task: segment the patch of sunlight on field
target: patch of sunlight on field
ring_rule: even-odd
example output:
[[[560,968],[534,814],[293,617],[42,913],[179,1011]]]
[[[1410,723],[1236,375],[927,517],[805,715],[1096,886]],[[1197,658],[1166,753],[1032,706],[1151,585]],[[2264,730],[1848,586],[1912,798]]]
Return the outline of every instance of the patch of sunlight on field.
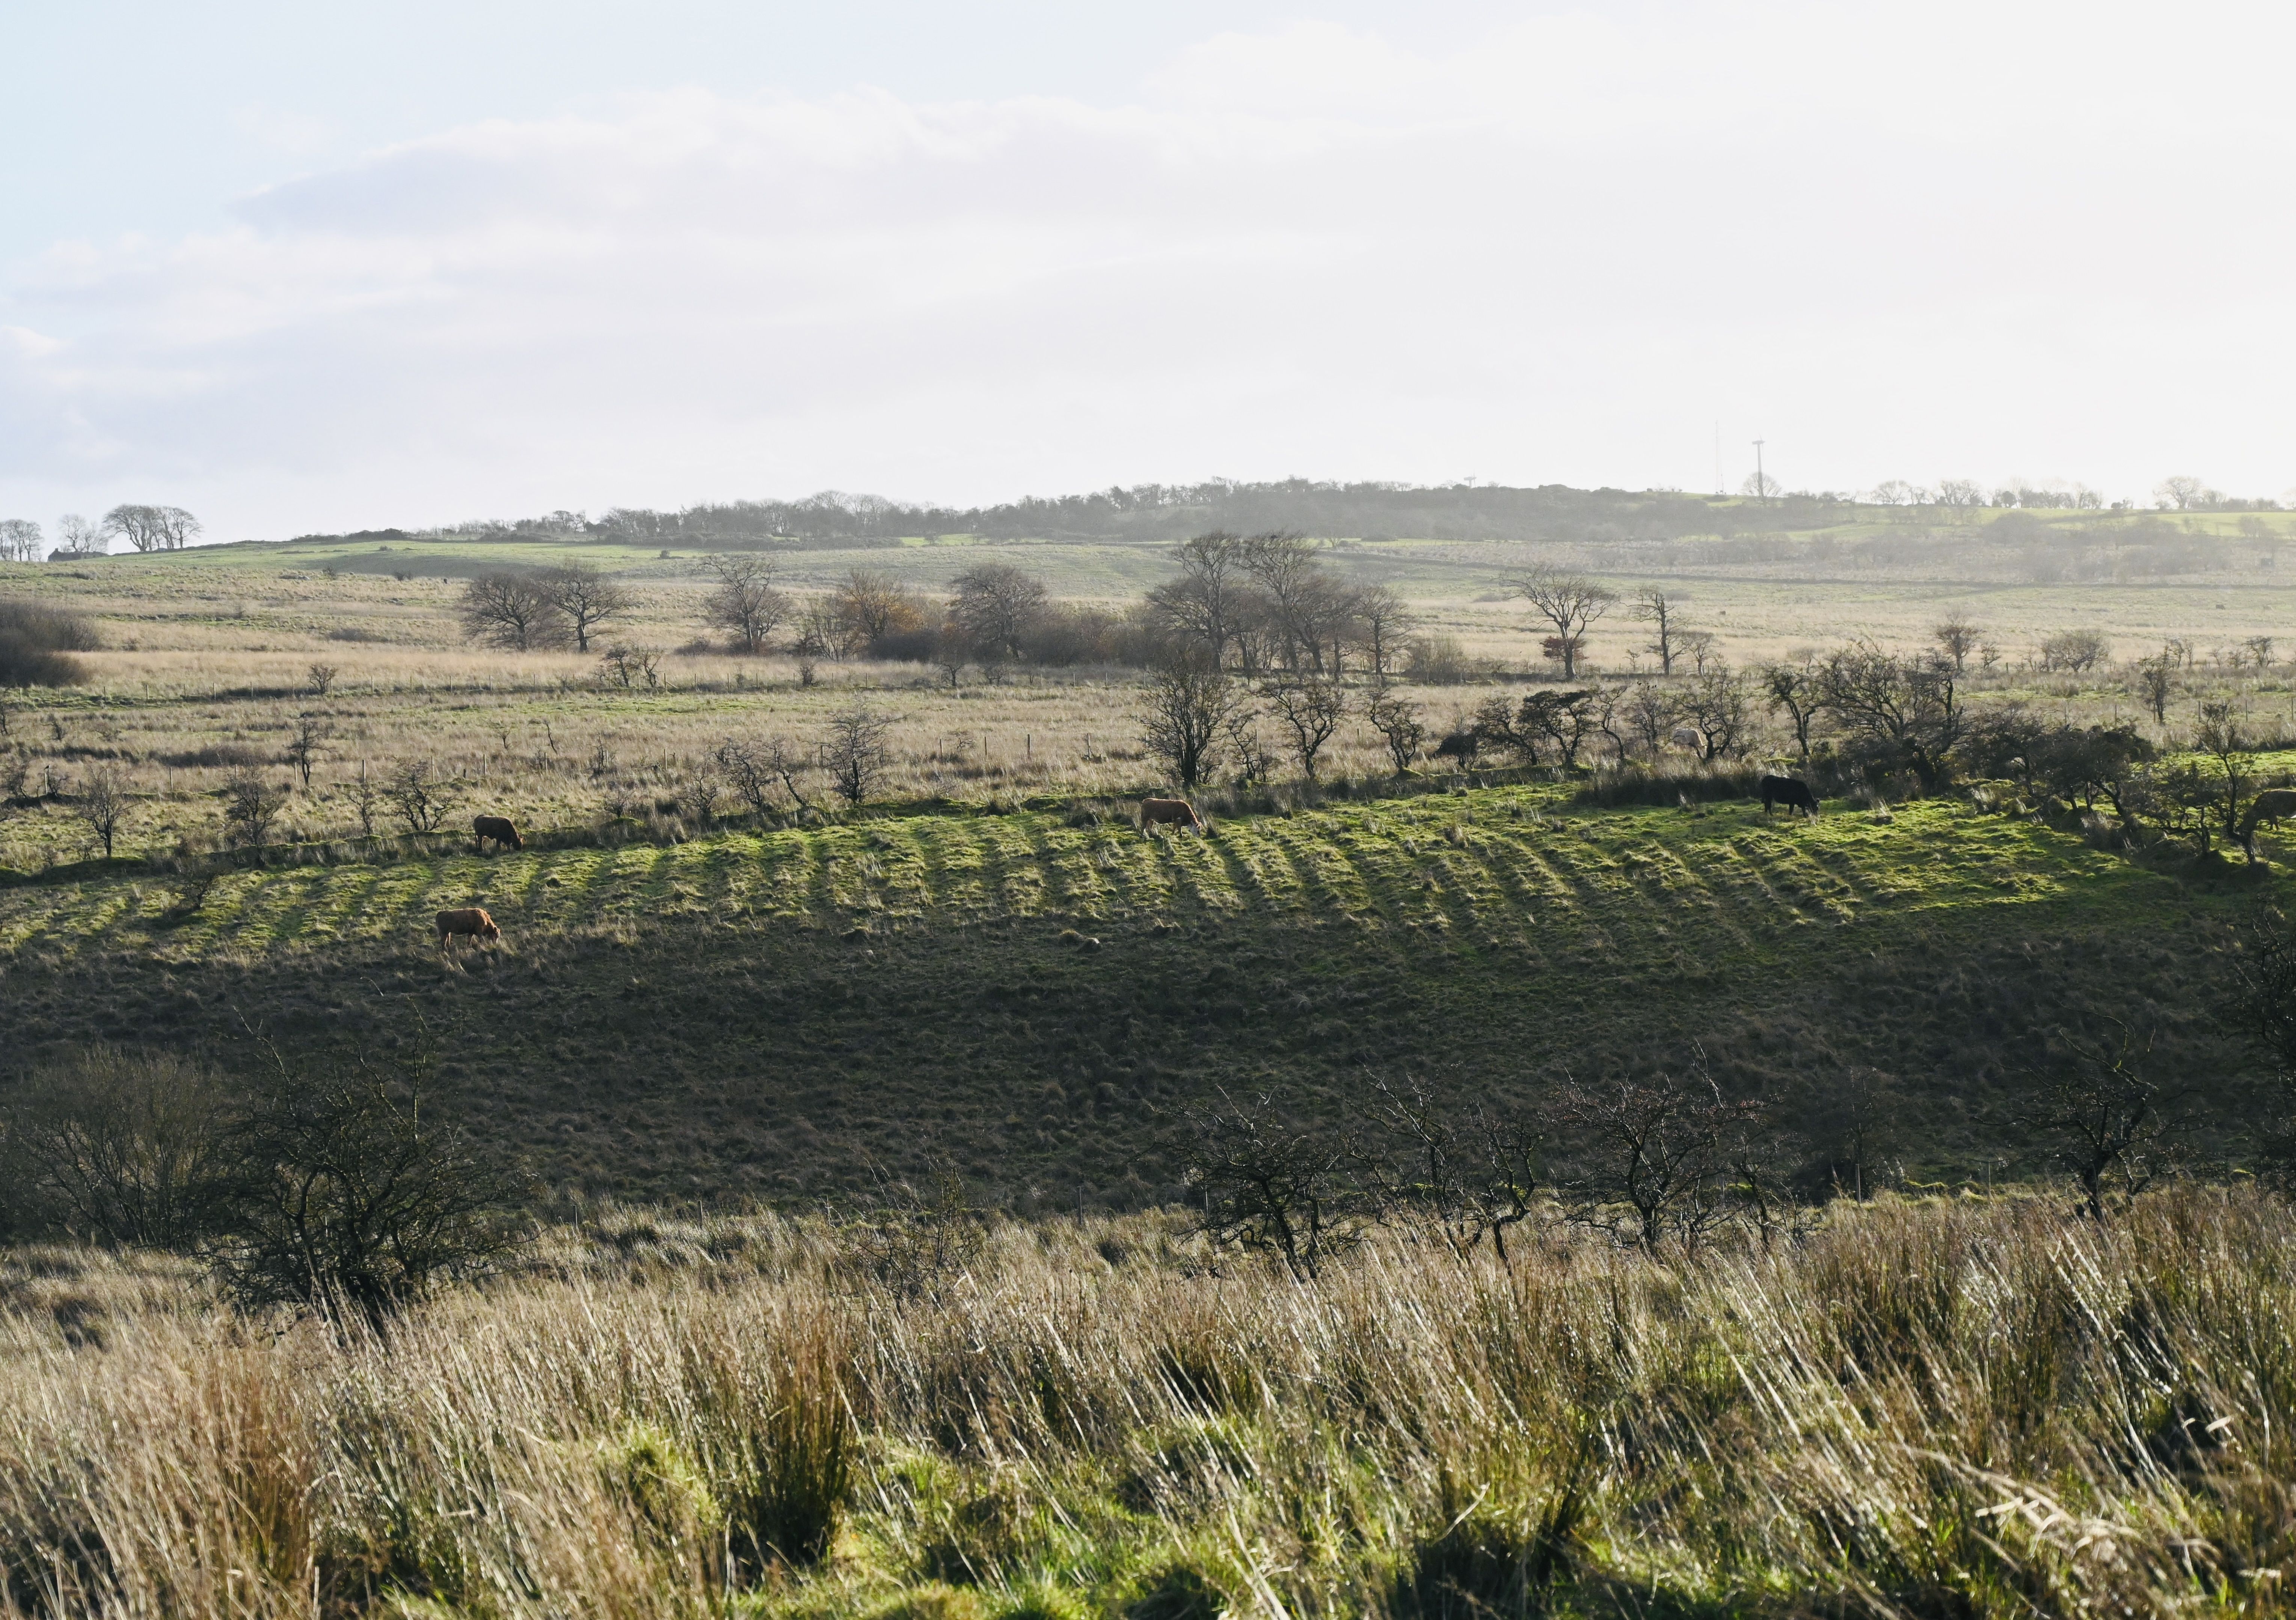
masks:
[[[545,937],[646,919],[752,918],[776,927],[832,927],[1046,916],[1102,920],[1184,912],[1431,931],[1467,946],[1512,943],[1539,953],[1674,954],[1689,934],[1758,955],[1779,932],[1885,916],[2047,902],[2087,886],[2159,881],[2072,836],[1940,801],[1901,806],[1887,819],[1844,809],[1811,822],[1759,817],[1730,806],[1697,814],[1661,808],[1560,814],[1554,789],[1505,788],[1409,801],[1223,820],[1210,839],[1182,833],[1146,837],[1118,823],[1071,826],[1050,815],[931,816],[625,847],[223,873],[189,918],[173,917],[185,880],[125,879],[0,888],[0,949],[9,953],[141,948],[168,959],[287,953],[429,937],[431,913],[453,905],[486,905],[512,934]]]

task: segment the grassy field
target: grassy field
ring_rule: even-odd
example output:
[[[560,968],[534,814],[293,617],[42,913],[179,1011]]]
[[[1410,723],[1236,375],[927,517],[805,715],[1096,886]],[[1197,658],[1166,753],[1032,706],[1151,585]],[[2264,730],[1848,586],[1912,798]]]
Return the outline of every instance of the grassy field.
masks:
[[[922,666],[825,663],[809,687],[786,659],[733,659],[702,644],[694,555],[448,540],[250,547],[0,569],[0,585],[91,614],[102,637],[90,685],[11,701],[0,755],[26,781],[0,825],[0,986],[16,1066],[94,1038],[207,1049],[240,1062],[250,1027],[308,1046],[398,1040],[415,1010],[454,1031],[453,1083],[566,1194],[803,1199],[867,1185],[878,1167],[949,1164],[1021,1205],[1147,1204],[1177,1187],[1162,1145],[1176,1109],[1215,1086],[1279,1088],[1305,1109],[1344,1111],[1370,1073],[1418,1070],[1456,1094],[1533,1095],[1544,1075],[1678,1063],[1693,1045],[1808,1133],[1811,1176],[1824,1175],[1843,1076],[1866,1075],[1905,1100],[1904,1174],[1979,1178],[2021,1160],[2001,1115],[2031,1047],[2055,1024],[2136,1010],[2162,1028],[2159,1061],[2218,1125],[2240,1116],[2245,1061],[2220,1030],[2225,926],[2284,880],[2180,877],[2133,865],[2065,831],[1937,800],[1877,819],[1846,803],[1816,826],[1760,826],[1746,806],[1591,811],[1553,784],[1395,783],[1359,720],[1326,753],[1341,794],[1255,796],[1207,842],[1142,839],[1119,823],[1132,797],[1163,784],[1141,749],[1138,677],[1120,669],[1028,672],[949,689]],[[1878,520],[1838,536],[1829,576],[1802,535],[1791,556],[1589,545],[1621,585],[1659,569],[1735,660],[1862,634],[1915,645],[1942,610],[1969,608],[2010,650],[1974,690],[2083,720],[2138,717],[2123,670],[2038,675],[2017,650],[2056,628],[2102,627],[2129,655],[2177,635],[2199,650],[2158,740],[2174,745],[2199,695],[2236,696],[2259,736],[2289,729],[2288,668],[2212,667],[2209,650],[2296,621],[2296,593],[2265,573],[2053,585],[1848,565],[1886,544],[1931,542]],[[640,601],[618,634],[669,650],[660,690],[602,690],[594,659],[472,649],[452,615],[459,581],[480,567],[579,555],[624,570]],[[697,816],[690,793],[728,738],[807,737],[858,702],[894,721],[884,801],[857,820],[774,831]],[[1168,571],[1160,547],[950,541],[787,557],[790,584],[817,590],[851,566],[889,568],[935,590],[972,560],[1019,560],[1070,598],[1117,601]],[[1439,629],[1520,668],[1532,647],[1520,607],[1499,597],[1505,548],[1399,541],[1335,547],[1333,565],[1394,579]],[[356,819],[353,782],[417,757],[450,779],[455,814],[507,813],[537,835],[528,853],[485,859]],[[250,764],[279,781],[289,730],[308,713],[327,731],[310,782],[289,798],[276,864],[195,880],[219,840],[226,773]],[[70,784],[109,765],[133,793],[115,863],[94,863]],[[470,903],[495,912],[509,945],[447,972],[428,946],[430,913]],[[1417,689],[1437,728],[1498,687]],[[1616,618],[1597,631],[1596,658],[1617,667],[1635,632]],[[2267,542],[2214,516],[2226,544]]]
[[[1942,801],[1765,825],[1757,809],[1573,811],[1558,788],[1521,785],[1221,820],[1210,839],[1152,838],[1086,811],[891,816],[837,827],[480,856],[439,855],[231,872],[181,915],[187,880],[110,868],[0,889],[0,977],[25,1053],[93,1038],[234,1050],[256,1023],[300,1048],[401,1040],[413,1006],[449,1035],[448,1076],[481,1118],[570,1195],[802,1198],[865,1186],[878,1166],[913,1174],[940,1163],[1021,1202],[1149,1204],[1178,1192],[1165,1142],[1173,1110],[1220,1085],[1275,1088],[1306,1110],[1344,1110],[1372,1073],[1423,1072],[1448,1093],[1528,1098],[1562,1068],[1628,1072],[1684,1061],[1695,1043],[1734,1089],[1765,1097],[1811,1133],[1809,1174],[1823,1174],[1831,1098],[1848,1071],[1875,1073],[1906,1100],[1904,1174],[1976,1178],[2030,1161],[1996,1111],[2054,1022],[2083,1027],[2107,1012],[2159,1025],[2163,1073],[2211,1075],[2199,1112],[2218,1127],[2240,1116],[2242,1058],[2219,1034],[2228,924],[2285,880],[2202,882],[2144,869],[2065,832]],[[506,930],[504,947],[442,967],[428,936],[435,910],[484,904]]]
[[[2296,1222],[2274,1200],[2187,1188],[2146,1197],[2102,1227],[2029,1198],[1838,1205],[1797,1243],[1646,1257],[1558,1227],[1464,1264],[1404,1227],[1311,1287],[1211,1258],[1169,1218],[947,1222],[943,1262],[902,1264],[902,1229],[767,1217],[685,1223],[627,1211],[545,1233],[525,1273],[439,1299],[381,1338],[250,1330],[172,1262],[55,1248],[0,1256],[0,1611],[13,1615],[554,1616],[576,1614],[959,1620],[1211,1620],[1212,1616],[1965,1616],[2287,1613],[2296,1427]]]

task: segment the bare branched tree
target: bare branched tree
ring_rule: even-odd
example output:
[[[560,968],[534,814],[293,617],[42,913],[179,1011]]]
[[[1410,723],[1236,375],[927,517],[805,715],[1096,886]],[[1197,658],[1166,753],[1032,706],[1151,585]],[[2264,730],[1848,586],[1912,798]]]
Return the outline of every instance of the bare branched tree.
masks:
[[[1240,712],[1243,700],[1241,688],[1207,651],[1190,650],[1169,653],[1153,667],[1145,692],[1147,717],[1143,738],[1148,751],[1167,763],[1184,789],[1193,790],[1217,767],[1222,738]]]
[[[1670,1238],[1694,1245],[1721,1219],[1732,1134],[1757,1111],[1751,1105],[1725,1099],[1701,1060],[1682,1076],[1666,1072],[1649,1083],[1622,1080],[1595,1086],[1565,1085],[1556,1111],[1559,1121],[1579,1141],[1581,1155],[1576,1172],[1562,1183],[1575,1221],[1628,1235],[1647,1251]]]
[[[1956,614],[1939,623],[1932,631],[1932,639],[1957,673],[1964,672],[1967,658],[1977,650],[1983,638],[1982,627]]]
[[[2085,1041],[2058,1030],[2062,1051],[2046,1068],[2036,1074],[2030,1101],[2019,1112],[2019,1122],[2042,1134],[2055,1162],[2076,1180],[2090,1218],[2103,1223],[2107,1192],[2117,1182],[2127,1197],[2135,1198],[2165,1169],[2175,1146],[2176,1121],[2165,1111],[2159,1090],[2137,1071],[2152,1043],[2137,1044],[2126,1027],[2116,1023],[2112,1043]]]
[[[1800,759],[1809,759],[1812,725],[1825,706],[1825,671],[1812,659],[1806,657],[1761,665],[1758,675],[1763,693],[1772,711],[1787,714],[1793,731]]]
[[[223,789],[226,832],[237,842],[247,847],[259,847],[265,843],[272,827],[288,801],[288,789],[267,781],[254,766],[242,766],[233,771],[226,778]]]
[[[58,1068],[41,1070],[12,1096],[0,1132],[45,1220],[82,1240],[159,1248],[185,1248],[209,1228],[231,1180],[226,1094],[213,1074],[174,1054],[133,1052],[100,1046]]]
[[[814,767],[813,760],[784,738],[775,737],[754,742],[736,740],[721,744],[712,756],[734,793],[758,815],[778,813],[781,806],[775,795],[777,789],[797,810],[811,808],[799,783]]]
[[[101,843],[105,859],[113,857],[116,835],[128,814],[131,800],[126,777],[116,766],[105,763],[90,771],[82,782],[73,811]]]
[[[188,511],[174,506],[125,504],[113,507],[102,520],[102,532],[104,536],[124,538],[138,552],[178,550],[190,544],[201,531],[202,526]]]
[[[1313,1281],[1332,1260],[1358,1243],[1370,1224],[1370,1213],[1348,1173],[1359,1158],[1354,1145],[1337,1133],[1287,1122],[1269,1098],[1240,1104],[1222,1092],[1218,1107],[1195,1110],[1187,1117],[1186,1180],[1199,1203],[1201,1229],[1215,1247],[1238,1248],[1275,1258],[1297,1282]]]
[[[499,569],[472,577],[465,585],[457,608],[466,633],[473,638],[506,650],[529,652],[562,644],[567,634],[566,620],[545,585],[532,574]]]
[[[593,636],[603,623],[627,616],[636,605],[636,597],[626,587],[589,563],[576,560],[545,570],[537,582],[541,592],[573,634],[578,651],[588,652]]]
[[[1338,729],[1349,708],[1346,691],[1336,678],[1308,675],[1271,681],[1262,691],[1270,712],[1291,733],[1304,776],[1315,781],[1318,754]]]
[[[1633,601],[1632,617],[1652,626],[1652,639],[1646,650],[1659,659],[1660,676],[1670,677],[1674,673],[1675,661],[1679,653],[1679,605],[1663,587],[1649,586],[1637,591]]]
[[[325,750],[334,731],[330,717],[316,711],[305,711],[299,714],[283,751],[284,759],[296,770],[305,789],[308,790],[316,764]]]
[[[775,632],[791,617],[795,606],[791,598],[775,585],[775,569],[769,560],[751,555],[731,554],[710,557],[704,563],[718,582],[702,601],[704,621],[729,634],[742,652],[754,655],[765,652]]]
[[[1554,631],[1559,642],[1563,680],[1577,678],[1577,663],[1587,632],[1605,615],[1617,598],[1615,592],[1584,575],[1540,563],[1515,576],[1510,585]]]
[[[292,1062],[266,1041],[270,1074],[234,1133],[234,1183],[228,1210],[207,1251],[226,1291],[244,1305],[299,1307],[345,1328],[355,1322],[379,1332],[440,1282],[480,1275],[524,1246],[525,1235],[513,1215],[526,1186],[517,1172],[479,1147],[442,1113],[432,1096],[437,1053],[426,1034],[406,1059],[386,1066],[364,1057],[341,1066]]]
[[[1382,679],[1374,683],[1367,698],[1365,714],[1369,724],[1385,744],[1398,776],[1406,775],[1423,746],[1427,732],[1421,703],[1400,696]]]
[[[891,725],[890,718],[857,707],[832,719],[820,751],[821,764],[837,794],[850,806],[857,807],[876,790],[890,764],[887,740]]]
[[[1418,625],[1421,617],[1410,609],[1400,593],[1390,585],[1374,585],[1355,592],[1352,601],[1355,636],[1369,664],[1373,679],[1382,682],[1394,674],[1406,649],[1411,631]]]
[[[965,570],[955,577],[950,611],[966,640],[983,658],[1018,660],[1025,658],[1027,637],[1046,614],[1049,597],[1041,579],[1009,563],[984,563]]]
[[[403,761],[389,776],[381,793],[413,834],[425,834],[437,830],[454,805],[453,787],[433,762],[420,757]]]

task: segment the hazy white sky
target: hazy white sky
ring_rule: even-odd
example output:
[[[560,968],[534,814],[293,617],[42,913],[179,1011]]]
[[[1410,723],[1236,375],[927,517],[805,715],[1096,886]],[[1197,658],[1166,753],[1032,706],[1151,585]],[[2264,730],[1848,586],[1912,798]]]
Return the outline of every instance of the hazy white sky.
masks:
[[[15,3],[0,25],[0,517],[170,501],[204,516],[213,538],[843,488],[959,503],[1214,474],[1708,487],[1744,477],[1756,436],[1790,487],[1864,487],[1889,477],[2078,479],[2120,496],[2184,470],[2239,493],[2276,494],[2296,481],[2284,395],[2296,369],[2291,12],[2258,6],[1349,4],[105,4]]]

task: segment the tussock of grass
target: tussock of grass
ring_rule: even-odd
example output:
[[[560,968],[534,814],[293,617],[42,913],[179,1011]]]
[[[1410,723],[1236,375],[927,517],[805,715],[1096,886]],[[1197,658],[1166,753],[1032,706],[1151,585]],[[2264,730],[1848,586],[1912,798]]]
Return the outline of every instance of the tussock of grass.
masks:
[[[2183,1188],[2145,1198],[2101,1229],[2046,1199],[1841,1207],[1800,1247],[1643,1258],[1553,1232],[1505,1267],[1390,1238],[1316,1286],[1176,1265],[1161,1219],[1000,1226],[944,1288],[922,1295],[877,1285],[849,1236],[774,1218],[680,1223],[631,1211],[545,1243],[545,1264],[522,1281],[438,1301],[381,1341],[250,1333],[185,1288],[159,1293],[117,1261],[87,1264],[106,1348],[76,1345],[41,1302],[12,1285],[0,1317],[0,1574],[12,1613],[722,1614],[808,1616],[1197,1620],[1228,1612],[1430,1616],[1632,1612],[1939,1614],[2281,1613],[2296,1523],[2281,1483],[2296,1471],[2296,1215],[2263,1198]]]

